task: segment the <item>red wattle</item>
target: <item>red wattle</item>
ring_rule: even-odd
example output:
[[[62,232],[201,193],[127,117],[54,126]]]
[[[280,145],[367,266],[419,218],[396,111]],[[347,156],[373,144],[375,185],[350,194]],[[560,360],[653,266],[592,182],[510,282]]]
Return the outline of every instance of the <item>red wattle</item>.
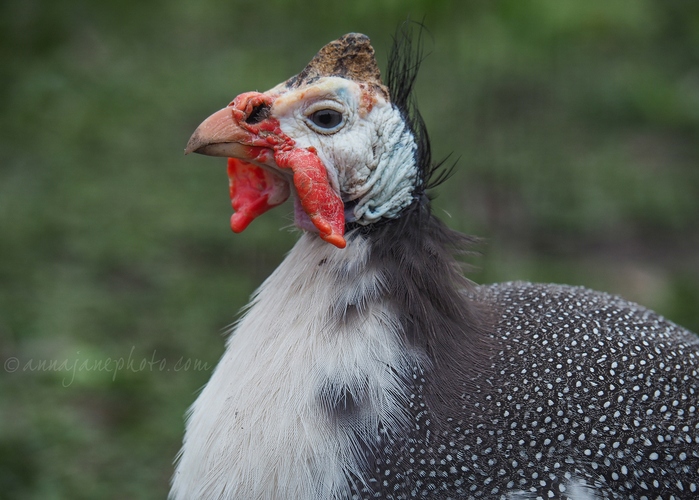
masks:
[[[289,186],[283,179],[260,167],[236,158],[228,158],[228,165],[229,189],[232,205],[235,211],[230,220],[232,230],[237,233],[241,232],[257,217],[274,207],[284,202],[289,197]]]
[[[295,148],[284,151],[276,150],[274,156],[277,167],[291,169],[293,173],[293,179],[302,207],[320,233],[321,238],[339,248],[343,248],[347,245],[343,236],[345,223],[343,202],[330,185],[326,169],[316,152],[313,148]]]

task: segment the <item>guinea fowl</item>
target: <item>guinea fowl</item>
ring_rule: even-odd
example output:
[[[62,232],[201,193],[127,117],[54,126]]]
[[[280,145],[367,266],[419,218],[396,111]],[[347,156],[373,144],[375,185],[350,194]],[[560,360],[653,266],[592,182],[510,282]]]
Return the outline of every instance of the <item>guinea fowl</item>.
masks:
[[[226,352],[190,411],[170,495],[172,499],[492,498],[496,499],[563,498],[685,499],[699,497],[698,337],[641,306],[607,294],[570,286],[515,283],[478,286],[465,279],[454,256],[468,248],[470,239],[447,228],[431,214],[427,190],[444,177],[432,163],[425,127],[410,98],[419,60],[408,36],[398,37],[388,62],[387,85],[383,85],[368,37],[350,33],[322,48],[302,72],[268,91],[243,93],[202,123],[191,138],[186,151],[228,158],[233,231],[242,231],[254,218],[293,195],[295,223],[304,233],[276,271],[262,284],[228,341]]]

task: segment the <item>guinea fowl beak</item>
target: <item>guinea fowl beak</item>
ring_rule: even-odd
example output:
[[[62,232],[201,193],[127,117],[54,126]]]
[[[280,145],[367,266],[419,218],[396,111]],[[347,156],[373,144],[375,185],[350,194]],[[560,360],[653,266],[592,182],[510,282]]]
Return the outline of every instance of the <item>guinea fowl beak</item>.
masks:
[[[254,140],[253,134],[241,127],[234,117],[234,108],[229,106],[218,111],[210,116],[199,125],[190,138],[185,149],[185,154],[194,153],[212,156],[232,157],[249,159],[249,146]]]

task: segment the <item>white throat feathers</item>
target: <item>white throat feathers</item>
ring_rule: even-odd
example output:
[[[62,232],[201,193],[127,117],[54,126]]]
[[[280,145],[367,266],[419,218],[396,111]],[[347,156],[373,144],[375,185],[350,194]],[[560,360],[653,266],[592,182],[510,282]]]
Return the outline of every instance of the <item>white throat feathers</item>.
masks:
[[[207,385],[190,410],[184,443],[173,480],[171,499],[205,499],[347,498],[351,482],[357,482],[366,466],[365,448],[379,444],[381,432],[400,436],[410,423],[406,410],[410,396],[405,381],[424,362],[402,340],[400,323],[385,294],[381,272],[370,267],[368,242],[355,233],[346,249],[340,250],[306,232],[278,269],[263,284],[229,340],[227,350]]]

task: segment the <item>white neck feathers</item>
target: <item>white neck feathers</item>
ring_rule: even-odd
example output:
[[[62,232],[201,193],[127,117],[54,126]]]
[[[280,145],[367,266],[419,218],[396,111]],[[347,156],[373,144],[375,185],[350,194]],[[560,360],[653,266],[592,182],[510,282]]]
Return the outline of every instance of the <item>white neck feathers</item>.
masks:
[[[369,245],[360,237],[349,238],[348,247],[341,251],[310,234],[304,234],[284,262],[263,284],[229,340],[225,354],[199,398],[190,409],[184,444],[173,481],[171,499],[295,498],[302,499],[344,498],[348,493],[349,478],[361,476],[360,439],[372,444],[380,425],[389,430],[406,425],[407,397],[403,380],[419,361],[402,342],[398,319],[383,298],[382,276],[369,265]],[[359,407],[350,424],[333,416],[333,412],[342,412],[343,397]]]

